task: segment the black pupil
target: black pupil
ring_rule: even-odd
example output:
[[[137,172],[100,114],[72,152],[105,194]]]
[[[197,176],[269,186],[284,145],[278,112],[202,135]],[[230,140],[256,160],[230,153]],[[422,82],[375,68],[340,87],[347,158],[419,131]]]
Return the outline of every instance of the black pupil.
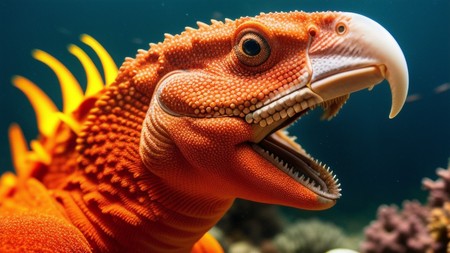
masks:
[[[258,55],[261,51],[261,47],[259,43],[254,39],[247,39],[243,42],[242,46],[244,53],[250,56],[254,56]]]

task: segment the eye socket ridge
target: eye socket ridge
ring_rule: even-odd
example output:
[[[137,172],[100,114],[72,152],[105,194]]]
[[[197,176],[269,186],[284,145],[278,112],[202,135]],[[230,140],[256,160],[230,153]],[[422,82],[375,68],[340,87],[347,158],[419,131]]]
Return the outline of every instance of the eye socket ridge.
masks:
[[[243,64],[247,66],[258,66],[266,62],[269,57],[271,52],[271,48],[264,35],[253,29],[245,29],[241,31],[237,39],[234,49],[236,55],[239,61]]]

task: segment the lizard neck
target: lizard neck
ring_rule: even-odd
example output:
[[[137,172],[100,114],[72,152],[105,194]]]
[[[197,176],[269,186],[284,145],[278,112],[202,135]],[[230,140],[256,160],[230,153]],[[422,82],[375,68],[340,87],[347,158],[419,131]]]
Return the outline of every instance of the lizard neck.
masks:
[[[143,162],[139,153],[142,125],[151,99],[124,83],[117,85],[112,85],[96,103],[95,108],[90,111],[82,131],[77,140],[77,151],[80,155],[77,161],[78,166],[62,189],[54,190],[55,199],[60,203],[66,215],[81,231],[94,248],[100,251],[116,250],[127,251],[131,244],[135,252],[188,252],[195,242],[219,220],[232,204],[233,198],[221,199],[191,191],[167,178],[162,178],[157,171],[189,171],[189,167],[167,137],[155,126],[153,133],[145,132],[152,135],[153,145],[146,145],[155,151],[150,163]]]

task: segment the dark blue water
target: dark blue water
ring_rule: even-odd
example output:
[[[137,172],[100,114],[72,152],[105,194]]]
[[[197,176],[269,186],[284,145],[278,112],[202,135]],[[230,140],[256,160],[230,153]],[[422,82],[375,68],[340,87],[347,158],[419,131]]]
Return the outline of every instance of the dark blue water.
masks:
[[[418,95],[420,99],[406,104],[399,116],[392,120],[388,119],[390,104],[390,92],[387,83],[376,87],[372,92],[364,91],[353,95],[338,116],[330,122],[319,120],[320,112],[312,113],[300,121],[290,132],[299,136],[298,140],[312,155],[330,165],[337,173],[343,186],[343,197],[333,209],[323,212],[296,212],[288,210],[291,216],[303,217],[313,215],[325,218],[346,226],[362,226],[358,221],[365,221],[374,217],[376,209],[381,203],[399,203],[404,199],[425,199],[425,194],[419,185],[423,177],[434,177],[435,168],[446,166],[450,153],[450,91],[435,93],[434,88],[450,81],[450,1],[445,0],[425,1],[351,1],[347,0],[275,1],[136,1],[85,0],[45,1],[1,0],[0,8],[0,168],[7,171],[12,168],[7,137],[7,128],[13,122],[19,123],[30,141],[37,133],[34,114],[29,103],[23,94],[11,85],[10,78],[17,74],[24,75],[39,84],[61,106],[60,92],[56,78],[46,66],[32,59],[30,51],[36,48],[43,49],[64,62],[77,76],[81,84],[85,82],[82,69],[77,60],[67,52],[66,45],[70,43],[81,44],[77,37],[83,33],[90,34],[102,43],[119,65],[126,56],[134,56],[139,48],[148,49],[148,42],[161,42],[164,33],[180,33],[186,25],[195,27],[198,20],[208,23],[211,18],[220,19],[256,15],[260,12],[300,10],[310,11],[333,10],[356,12],[367,16],[377,21],[393,34],[402,48],[408,62],[410,74],[410,94]]]

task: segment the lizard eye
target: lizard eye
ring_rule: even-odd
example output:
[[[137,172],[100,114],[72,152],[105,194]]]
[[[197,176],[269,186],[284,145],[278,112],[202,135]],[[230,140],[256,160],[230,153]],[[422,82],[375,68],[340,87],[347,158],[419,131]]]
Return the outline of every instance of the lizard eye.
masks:
[[[270,54],[270,47],[266,39],[262,35],[255,31],[251,30],[243,30],[238,38],[238,42],[234,49],[237,57],[242,64],[249,66],[257,66],[262,64],[269,58]]]

